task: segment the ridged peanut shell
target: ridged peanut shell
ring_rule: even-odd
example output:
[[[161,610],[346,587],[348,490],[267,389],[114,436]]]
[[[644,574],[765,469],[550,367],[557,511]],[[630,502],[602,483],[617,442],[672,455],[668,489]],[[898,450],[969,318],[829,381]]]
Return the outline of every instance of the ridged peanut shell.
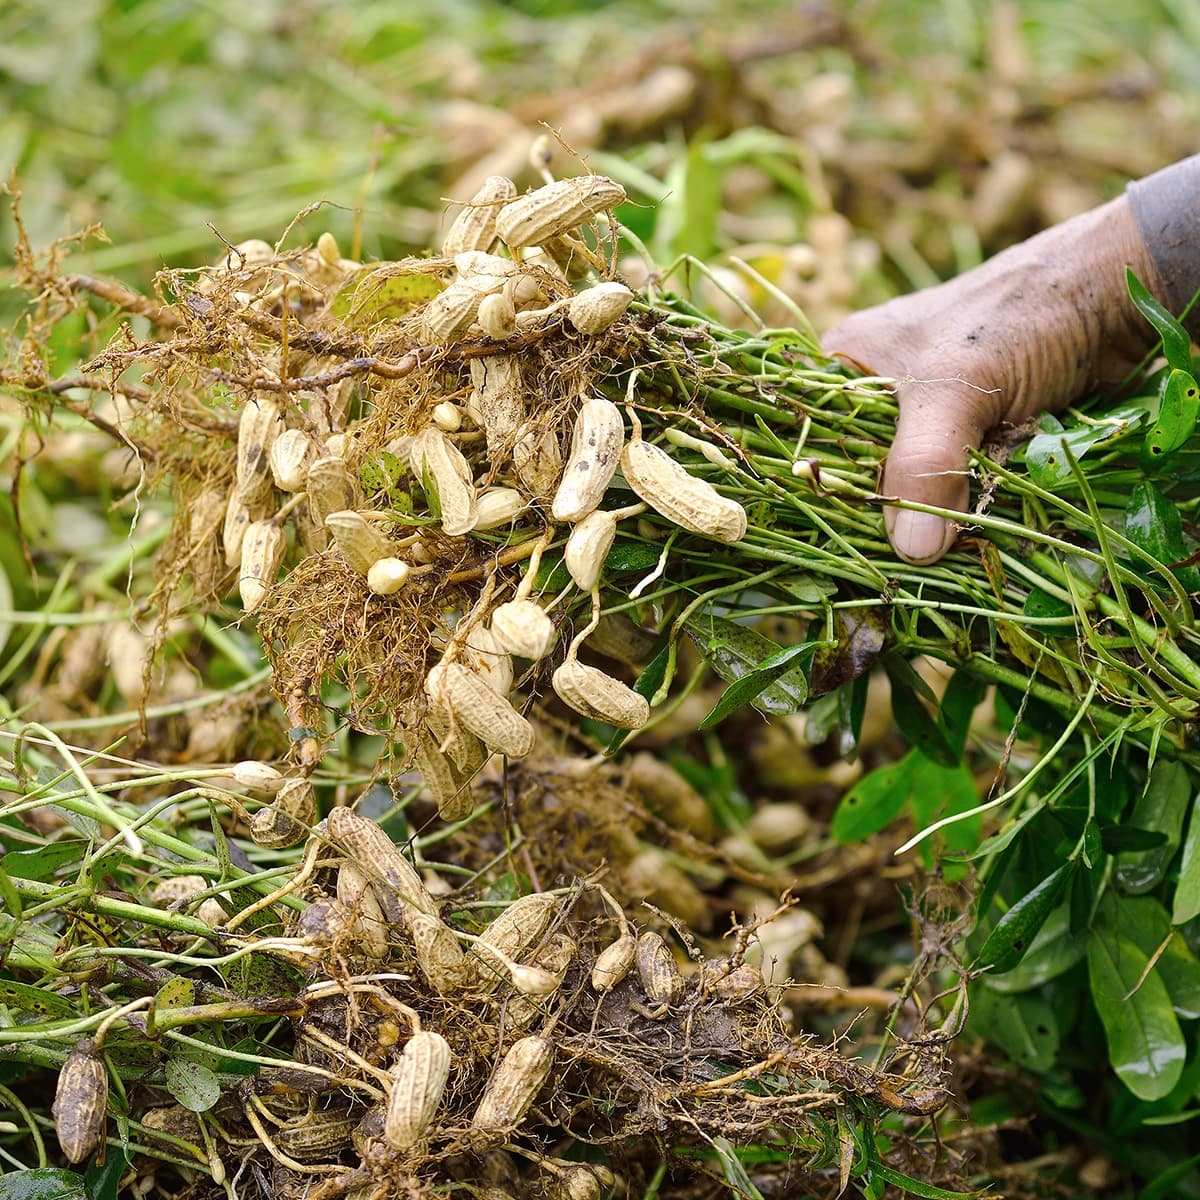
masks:
[[[567,320],[581,333],[597,334],[606,330],[624,315],[633,299],[633,292],[623,284],[613,281],[604,281],[584,290],[571,299],[566,307]]]
[[[108,1097],[108,1078],[104,1063],[92,1040],[83,1039],[77,1042],[60,1069],[52,1111],[57,1139],[66,1158],[73,1164],[84,1161],[99,1147],[103,1135]]]
[[[472,1129],[481,1132],[509,1132],[517,1128],[548,1078],[554,1059],[554,1044],[548,1037],[530,1036],[518,1040],[512,1045],[494,1071],[471,1121]]]
[[[582,715],[623,729],[640,729],[649,719],[649,704],[646,698],[623,683],[597,668],[581,663],[576,658],[568,658],[552,675],[552,685],[556,693],[567,705]]]
[[[422,1030],[414,1034],[406,1045],[400,1059],[391,1071],[392,1079],[384,1124],[384,1138],[392,1148],[403,1152],[411,1149],[421,1141],[437,1110],[448,1078],[451,1061],[451,1050],[445,1039],[435,1032]]]
[[[487,177],[473,196],[459,211],[443,239],[441,250],[444,256],[453,257],[462,252],[475,250],[488,251],[496,239],[496,220],[500,206],[517,196],[516,184],[506,176],[496,175]]]
[[[636,437],[626,444],[621,456],[621,468],[626,480],[637,495],[659,513],[687,530],[718,541],[733,543],[744,537],[747,526],[746,510],[736,501],[723,496],[706,481],[692,475],[660,448]]]
[[[581,401],[573,426],[571,443],[562,477],[552,502],[552,515],[556,521],[579,521],[597,508],[609,486],[619,463],[624,437],[624,422],[620,411],[615,404],[603,397],[585,397]]]
[[[498,606],[493,610],[491,620],[491,631],[498,645],[512,655],[537,662],[547,654],[554,641],[555,629],[552,620],[541,606],[531,600],[515,600]]]
[[[540,246],[548,239],[575,229],[580,224],[600,211],[615,207],[626,199],[625,189],[607,176],[586,175],[550,183],[520,197],[501,208],[497,218],[496,233],[509,247]]]

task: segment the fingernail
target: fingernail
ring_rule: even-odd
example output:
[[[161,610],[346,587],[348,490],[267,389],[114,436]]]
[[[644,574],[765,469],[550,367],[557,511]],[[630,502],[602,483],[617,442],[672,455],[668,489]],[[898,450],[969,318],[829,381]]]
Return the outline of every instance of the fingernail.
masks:
[[[956,535],[955,527],[950,521],[932,514],[907,510],[901,510],[896,513],[890,533],[892,542],[899,555],[912,563],[920,565],[936,560],[950,547]]]

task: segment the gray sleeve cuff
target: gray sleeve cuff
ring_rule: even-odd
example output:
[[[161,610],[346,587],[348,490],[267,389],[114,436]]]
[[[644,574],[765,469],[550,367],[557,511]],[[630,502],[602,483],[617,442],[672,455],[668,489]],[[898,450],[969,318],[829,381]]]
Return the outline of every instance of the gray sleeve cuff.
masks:
[[[1183,324],[1194,339],[1200,339],[1200,303],[1192,304],[1200,289],[1200,155],[1195,155],[1128,185],[1127,192],[1134,220],[1160,278],[1167,308],[1176,316],[1193,304]]]

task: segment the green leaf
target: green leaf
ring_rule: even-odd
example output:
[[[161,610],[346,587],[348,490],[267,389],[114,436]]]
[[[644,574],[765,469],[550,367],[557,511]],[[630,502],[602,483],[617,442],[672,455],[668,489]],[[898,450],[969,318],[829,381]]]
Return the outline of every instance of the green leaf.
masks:
[[[193,981],[183,976],[177,976],[164,983],[157,993],[155,999],[156,1010],[190,1006],[195,1003],[195,985]]]
[[[992,991],[1005,993],[1020,992],[1036,988],[1070,969],[1083,958],[1086,950],[1086,941],[1071,931],[1070,904],[1060,904],[1048,916],[1020,962],[1013,968],[1003,973],[989,973],[986,977],[986,986]]]
[[[1126,282],[1131,299],[1143,316],[1161,337],[1164,355],[1170,367],[1182,370],[1190,370],[1191,364],[1190,348],[1191,339],[1178,320],[1152,296],[1131,269],[1126,267]]]
[[[444,285],[438,276],[431,272],[405,272],[396,265],[390,263],[371,267],[361,272],[340,290],[330,306],[330,314],[353,327],[360,327],[399,317],[440,293]]]
[[[1110,1061],[1120,1080],[1141,1100],[1157,1100],[1170,1093],[1183,1069],[1187,1048],[1164,983],[1155,969],[1148,969],[1149,957],[1132,940],[1100,925],[1088,940],[1087,955],[1091,993],[1106,1034]]]
[[[1110,854],[1148,851],[1165,845],[1168,840],[1167,834],[1161,831],[1147,830],[1135,826],[1109,825],[1100,828],[1100,843],[1103,851]]]
[[[1188,442],[1195,428],[1200,410],[1200,388],[1191,373],[1189,368],[1171,370],[1164,386],[1157,419],[1146,435],[1142,450],[1143,464],[1149,467]]]
[[[870,1169],[873,1177],[902,1190],[908,1194],[930,1200],[971,1200],[984,1194],[980,1191],[966,1193],[947,1190],[912,1178],[880,1162],[875,1162]]]
[[[130,1162],[125,1151],[110,1145],[103,1163],[99,1165],[94,1158],[87,1166],[85,1174],[85,1183],[89,1200],[117,1200],[120,1182]]]
[[[1125,536],[1137,546],[1167,566],[1188,558],[1188,551],[1184,544],[1180,512],[1174,503],[1149,481],[1141,481],[1133,487],[1124,515]],[[1182,585],[1190,591],[1200,590],[1200,571],[1193,567],[1180,567],[1173,572]]]
[[[71,1171],[54,1168],[38,1168],[29,1170],[6,1171],[0,1178],[0,1200],[88,1200],[84,1177]]]
[[[1042,1073],[1050,1070],[1054,1066],[1060,1042],[1060,1030],[1053,1008],[1047,999],[1037,994],[1005,995],[993,990],[986,981],[972,995],[970,1016],[972,1026],[977,1032],[998,1046],[1019,1066],[1026,1070]]]
[[[997,973],[1008,972],[1020,962],[1051,913],[1058,905],[1075,868],[1073,863],[1065,863],[1012,905],[992,930],[980,951],[977,960],[977,966],[992,966]]]
[[[901,812],[911,793],[911,785],[919,752],[912,750],[898,763],[875,769],[858,781],[842,798],[834,814],[831,831],[835,840],[843,844],[859,842],[889,825]]]
[[[724,1136],[716,1136],[711,1142],[721,1166],[726,1183],[734,1194],[747,1200],[764,1200],[762,1194],[752,1181],[739,1158],[736,1147]]]
[[[987,683],[961,668],[954,673],[944,691],[938,715],[938,722],[944,734],[955,763],[961,760],[971,720],[976,709],[987,693]]]
[[[822,642],[813,641],[782,649],[761,662],[758,666],[727,687],[718,700],[697,726],[699,732],[711,728],[739,709],[752,702],[768,687],[787,674],[798,692],[802,683],[806,691],[807,683],[802,673],[796,671]]]
[[[1200,1153],[1163,1169],[1138,1193],[1138,1200],[1172,1200],[1182,1194],[1177,1190],[1177,1185],[1187,1177],[1200,1163]]]
[[[1159,901],[1151,897],[1119,897],[1110,893],[1105,897],[1098,916],[1105,927],[1129,938],[1147,957],[1156,959],[1156,971],[1162,979],[1177,1015],[1186,1019],[1200,1017],[1200,962],[1178,930],[1172,928],[1170,916]]]
[[[1059,429],[1039,433],[1032,438],[1025,448],[1025,461],[1031,479],[1040,486],[1046,488],[1058,487],[1072,477],[1070,458],[1080,460],[1090,451],[1124,435],[1146,418],[1145,410],[1138,406],[1126,405],[1104,413],[1100,424],[1089,424],[1067,430],[1059,424]]]
[[[1136,828],[1164,833],[1167,837],[1164,843],[1152,849],[1124,853],[1118,856],[1115,874],[1116,881],[1124,891],[1135,894],[1147,892],[1161,881],[1178,846],[1191,792],[1186,768],[1180,763],[1162,759],[1154,764],[1145,788],[1136,803],[1127,824]]]
[[[708,613],[687,621],[686,632],[717,674],[732,684],[761,669],[785,651],[777,643],[754,630],[730,620]],[[808,696],[808,683],[803,666],[793,667],[759,690],[752,701],[755,707],[767,714],[786,715],[800,711]]]
[[[194,1112],[205,1112],[212,1108],[220,1097],[220,1087],[216,1074],[209,1068],[188,1058],[173,1054],[164,1064],[164,1072],[167,1089],[182,1106]]]
[[[32,1013],[52,1019],[78,1017],[78,1009],[71,1001],[48,989],[5,979],[0,979],[0,1003],[18,1012]]]
[[[907,661],[893,656],[889,656],[883,661],[891,686],[891,698],[893,718],[909,743],[932,761],[944,767],[955,767],[959,759],[945,731],[936,718],[922,702],[921,691],[926,686]]]
[[[54,842],[34,850],[14,851],[5,855],[3,859],[4,868],[9,877],[32,880],[46,880],[65,865],[78,863],[83,857],[87,849],[87,843],[79,839],[67,839]]]
[[[1200,795],[1193,801],[1186,839],[1184,845],[1178,882],[1175,889],[1171,920],[1173,925],[1182,925],[1200,914]]]

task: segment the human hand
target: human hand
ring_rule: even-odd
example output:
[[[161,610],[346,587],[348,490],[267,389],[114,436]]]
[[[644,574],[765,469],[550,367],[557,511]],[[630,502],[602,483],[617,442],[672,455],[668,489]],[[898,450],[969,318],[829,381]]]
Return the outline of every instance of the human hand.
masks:
[[[882,479],[883,495],[964,512],[969,498],[968,456],[993,429],[1018,426],[1039,412],[1062,408],[1097,385],[1118,383],[1145,353],[1154,340],[1126,295],[1125,270],[1127,264],[1155,292],[1158,279],[1125,195],[1007,250],[951,281],[855,314],[836,324],[823,338],[824,350],[872,374],[894,377],[898,384],[899,420]],[[941,558],[957,537],[959,524],[933,514],[888,505],[884,512],[888,535],[899,556],[917,565]]]

